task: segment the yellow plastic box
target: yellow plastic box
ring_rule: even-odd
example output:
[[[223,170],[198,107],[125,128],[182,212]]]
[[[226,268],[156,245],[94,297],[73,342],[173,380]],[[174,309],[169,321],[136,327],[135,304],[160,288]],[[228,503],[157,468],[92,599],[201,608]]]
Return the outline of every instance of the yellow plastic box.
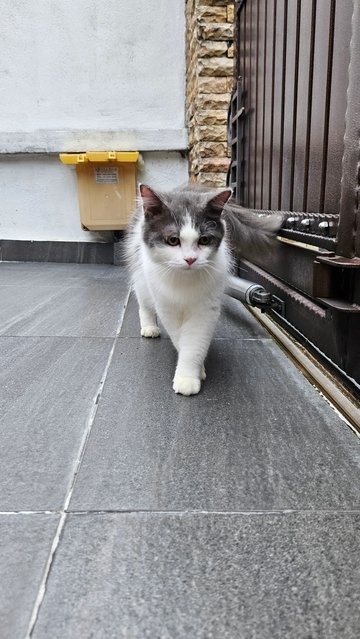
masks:
[[[130,152],[110,151],[90,151],[83,153],[60,153],[60,160],[65,164],[76,165],[81,224],[86,230],[122,230],[126,228],[135,205],[136,189],[136,164],[139,158],[139,153],[134,151]]]

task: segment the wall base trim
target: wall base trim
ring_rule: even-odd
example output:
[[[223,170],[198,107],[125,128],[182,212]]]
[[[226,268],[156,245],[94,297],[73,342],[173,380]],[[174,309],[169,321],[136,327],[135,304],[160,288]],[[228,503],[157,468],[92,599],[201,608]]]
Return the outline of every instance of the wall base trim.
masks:
[[[39,262],[82,263],[105,264],[114,264],[114,243],[86,242],[46,241],[1,240],[0,241],[0,261]]]

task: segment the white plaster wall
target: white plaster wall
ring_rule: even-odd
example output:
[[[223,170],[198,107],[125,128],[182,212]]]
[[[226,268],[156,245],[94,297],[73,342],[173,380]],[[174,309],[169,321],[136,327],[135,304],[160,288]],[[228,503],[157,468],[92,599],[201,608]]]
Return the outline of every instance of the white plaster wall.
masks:
[[[77,193],[76,174],[75,168],[61,164],[57,156],[34,155],[13,155],[0,158],[0,239],[71,241],[105,241],[112,236],[108,232],[99,233],[84,231],[81,227]],[[179,152],[147,152],[143,154],[144,168],[138,174],[138,179],[160,189],[170,189],[187,181],[187,163]]]
[[[93,150],[105,148],[138,149],[144,150],[185,148],[186,143],[184,112],[185,59],[184,54],[184,0],[25,0],[2,0],[0,30],[0,152],[61,151]]]
[[[110,234],[90,233],[82,230],[80,224],[75,169],[60,163],[57,154],[62,151],[109,150],[138,150],[144,152],[145,169],[139,178],[157,187],[170,188],[187,180],[187,161],[177,151],[186,148],[185,107],[185,37],[184,0],[1,0],[0,42],[0,239],[83,241],[105,240]]]

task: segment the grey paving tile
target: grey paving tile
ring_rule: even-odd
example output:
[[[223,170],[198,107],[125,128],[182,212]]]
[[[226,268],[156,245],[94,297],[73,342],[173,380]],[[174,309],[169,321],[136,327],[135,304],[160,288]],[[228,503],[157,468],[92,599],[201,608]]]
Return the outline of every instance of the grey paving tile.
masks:
[[[0,293],[4,302],[2,306],[0,321],[0,335],[23,336],[68,336],[91,337],[108,337],[115,336],[121,315],[124,311],[127,289],[126,284],[121,288],[113,284],[104,283],[100,285],[93,284],[88,287],[74,287],[55,289],[51,287],[32,287],[24,290],[23,294],[19,296],[19,289],[7,289],[5,294],[0,286]]]
[[[273,639],[278,638],[299,639],[354,639],[358,637],[360,617],[358,554],[357,538],[360,525],[360,514],[274,514],[268,515],[144,514],[126,514],[70,516],[51,573],[33,639],[91,639],[155,639]]]
[[[120,337],[127,338],[140,337],[140,326],[138,312],[138,307],[136,299],[133,291],[130,295],[129,299],[124,316],[122,325],[120,333]],[[167,338],[167,335],[163,329],[162,334],[162,338]]]
[[[25,510],[56,509],[61,506],[71,477],[81,441],[99,384],[113,343],[113,339],[33,338],[0,337],[0,458],[0,510]]]
[[[239,301],[224,295],[223,302],[222,313],[215,331],[214,338],[241,339],[270,339],[270,335],[261,325],[245,306]]]
[[[0,515],[0,614],[1,639],[25,639],[32,611],[45,568],[53,539],[59,519],[58,515],[29,514],[25,515]]]
[[[36,263],[28,262],[24,263],[8,262],[2,262],[0,265],[0,286],[27,286],[31,285],[38,286],[67,286],[72,284],[78,286],[92,281],[108,281],[117,280],[125,276],[125,269],[109,265],[77,264],[41,263]]]
[[[200,395],[188,398],[175,395],[170,387],[176,356],[169,340],[119,339],[117,345],[77,481],[71,504],[72,510],[182,510],[193,509],[208,510],[350,508],[360,504],[360,446],[357,439],[325,401],[271,340],[214,340],[207,363],[208,376]]]
[[[61,280],[57,279],[60,271],[46,269],[42,272],[35,271],[34,283],[30,283],[27,279],[28,272],[24,270],[23,274],[27,276],[17,284],[0,285],[0,297],[2,301],[0,309],[0,335],[37,336],[104,336],[115,336],[120,318],[123,312],[128,290],[127,278],[123,270],[117,269],[117,278],[101,277],[109,272],[95,267],[84,271],[66,269],[67,276]],[[55,273],[57,277],[56,284],[51,283]],[[9,274],[13,275],[10,268]]]
[[[223,304],[223,310],[214,335],[215,338],[250,339],[265,339],[270,337],[266,331],[244,306],[238,301],[224,295]],[[125,314],[120,336],[125,338],[134,337],[139,337],[140,333],[140,328],[137,303],[134,294],[131,294]],[[162,328],[162,337],[168,338],[166,331]]]

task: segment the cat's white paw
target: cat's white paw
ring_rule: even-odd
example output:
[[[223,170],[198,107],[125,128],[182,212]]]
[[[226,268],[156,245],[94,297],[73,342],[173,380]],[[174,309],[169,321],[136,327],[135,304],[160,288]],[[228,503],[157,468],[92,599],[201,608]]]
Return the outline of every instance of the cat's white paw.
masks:
[[[176,375],[173,381],[173,389],[176,393],[188,396],[200,393],[199,392],[201,387],[201,383],[200,379],[191,377]]]
[[[142,328],[141,331],[141,336],[148,338],[156,338],[160,336],[160,331],[159,327],[155,325],[150,325],[152,326],[147,326]]]
[[[206,371],[204,366],[202,366],[200,372],[200,378],[203,382],[206,378]]]

